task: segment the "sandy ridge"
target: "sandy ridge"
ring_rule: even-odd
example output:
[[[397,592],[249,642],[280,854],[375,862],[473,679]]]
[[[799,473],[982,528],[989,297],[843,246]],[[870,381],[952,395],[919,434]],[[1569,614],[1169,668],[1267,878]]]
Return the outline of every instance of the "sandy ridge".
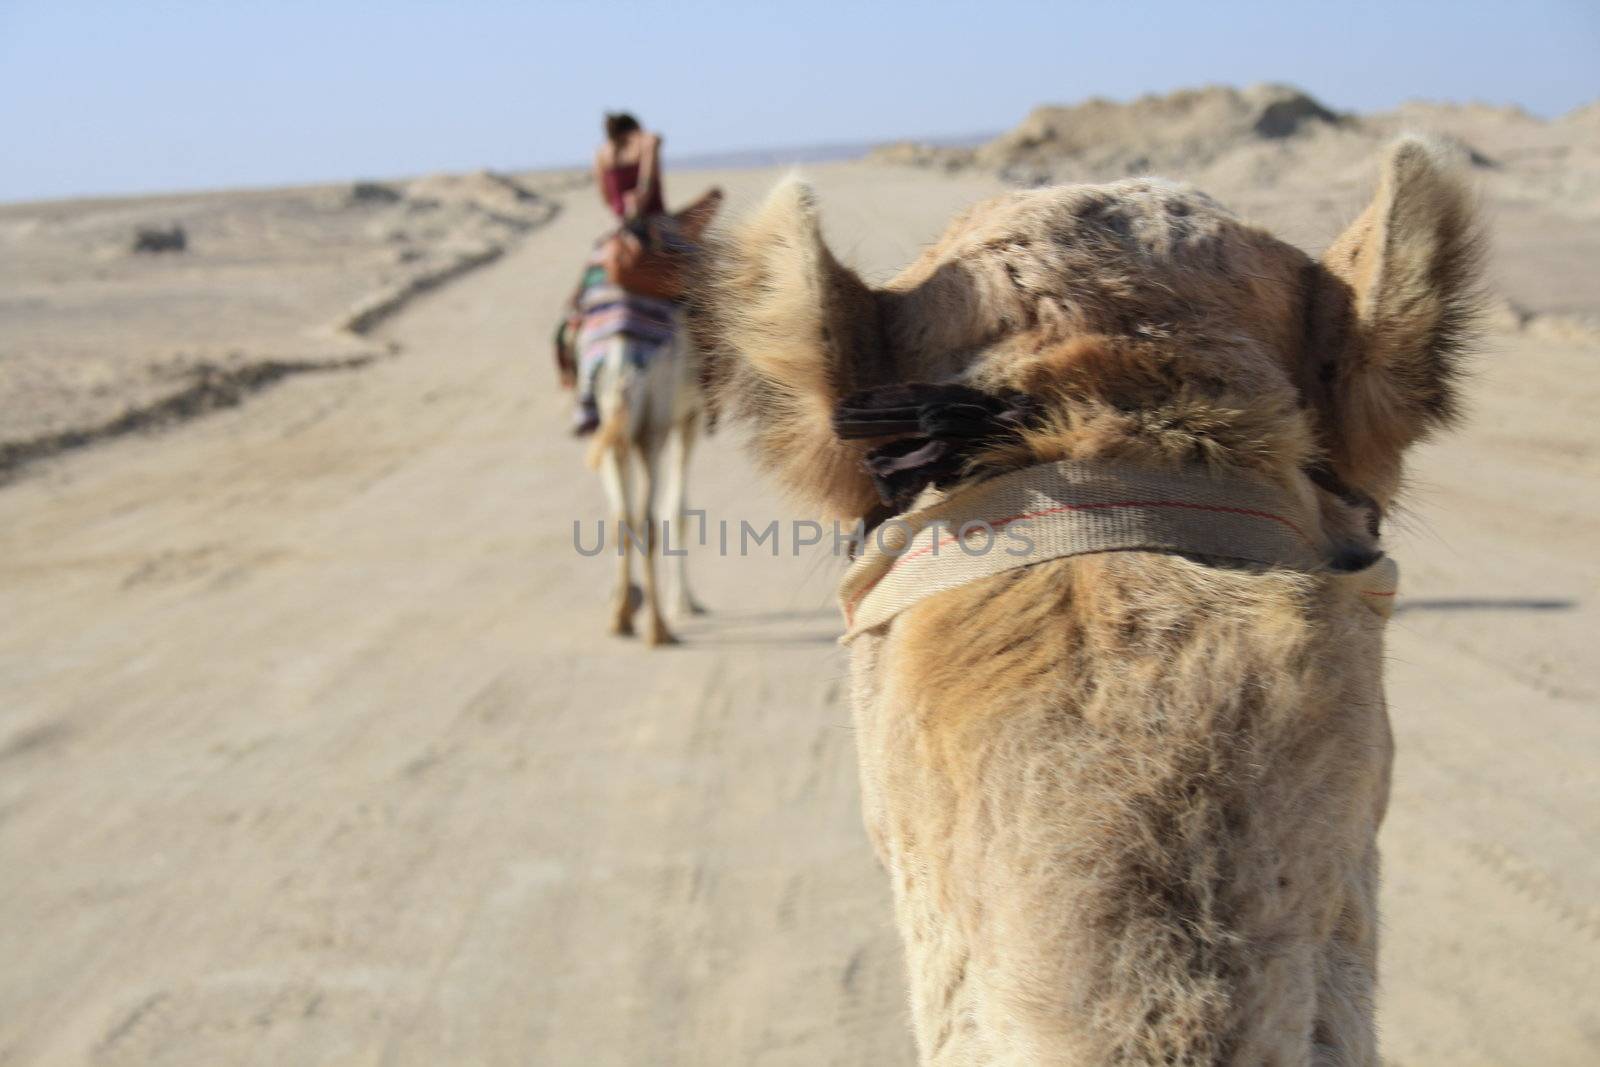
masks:
[[[422,295],[435,291],[496,260],[535,230],[549,224],[562,209],[559,199],[531,191],[509,176],[486,171],[474,175],[427,178],[393,194],[399,202],[428,202],[425,191],[441,187],[502,230],[503,236],[477,240],[460,249],[441,248],[445,259],[368,293],[332,322],[306,332],[314,343],[307,351],[266,356],[238,355],[224,363],[202,359],[183,369],[183,385],[102,421],[0,442],[0,486],[15,478],[27,464],[124,435],[169,427],[218,409],[236,406],[255,393],[295,374],[320,374],[358,369],[401,352],[398,341],[372,342],[371,333]],[[532,211],[496,210],[495,193],[501,201],[531,205]],[[389,189],[376,183],[359,183],[354,188]]]

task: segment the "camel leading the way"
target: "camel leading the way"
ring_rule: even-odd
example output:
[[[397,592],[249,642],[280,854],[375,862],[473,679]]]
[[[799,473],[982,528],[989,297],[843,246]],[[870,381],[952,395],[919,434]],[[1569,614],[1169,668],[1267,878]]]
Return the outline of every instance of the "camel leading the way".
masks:
[[[681,619],[702,610],[689,591],[685,547],[687,536],[686,487],[691,451],[707,416],[699,365],[686,325],[682,299],[694,249],[722,203],[723,191],[714,187],[681,211],[649,221],[650,246],[624,227],[600,242],[571,301],[570,329],[559,335],[557,356],[565,385],[576,385],[580,362],[574,346],[592,347],[600,354],[590,384],[599,415],[598,431],[588,452],[588,464],[600,472],[612,515],[612,546],[619,560],[609,630],[620,637],[634,634],[634,616],[642,605],[647,612],[646,641],[653,647],[676,643],[665,616]],[[662,596],[655,562],[665,548],[670,562],[670,595]],[[643,592],[632,583],[633,555],[641,556]]]
[[[897,279],[872,288],[829,253],[808,188],[791,181],[712,249],[694,316],[722,403],[750,423],[758,457],[810,507],[876,528],[843,583],[865,824],[890,879],[910,972],[913,1025],[924,1064],[1376,1064],[1377,833],[1387,803],[1392,747],[1382,684],[1383,633],[1395,577],[1378,535],[1400,491],[1405,450],[1456,415],[1455,381],[1479,311],[1480,241],[1471,198],[1448,148],[1405,139],[1386,154],[1375,199],[1319,262],[1243,221],[1192,188],[1151,179],[1016,192],[973,207]]]

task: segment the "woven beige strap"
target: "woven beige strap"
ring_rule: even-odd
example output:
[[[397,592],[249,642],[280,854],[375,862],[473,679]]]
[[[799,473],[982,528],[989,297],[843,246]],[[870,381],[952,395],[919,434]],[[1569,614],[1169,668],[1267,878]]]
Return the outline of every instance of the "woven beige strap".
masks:
[[[1304,515],[1306,508],[1285,491],[1250,477],[1197,471],[1163,472],[1127,467],[1060,462],[1031,467],[992,478],[888,520],[868,537],[866,548],[844,576],[839,594],[847,625],[845,640],[882,625],[923,597],[1006,571],[1068,556],[1119,550],[1182,552],[1309,571],[1324,571],[1328,550]],[[1363,593],[1374,586],[1373,608],[1386,615],[1393,596],[1394,564],[1386,559],[1360,573]]]

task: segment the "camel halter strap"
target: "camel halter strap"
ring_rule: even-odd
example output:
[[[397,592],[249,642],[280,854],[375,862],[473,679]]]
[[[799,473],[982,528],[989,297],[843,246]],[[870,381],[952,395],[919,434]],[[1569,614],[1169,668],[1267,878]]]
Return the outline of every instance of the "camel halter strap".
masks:
[[[942,496],[926,492],[913,510],[888,519],[867,536],[865,548],[846,574],[838,591],[847,626],[844,642],[884,624],[925,597],[1010,570],[1071,556],[1118,550],[1196,554],[1321,575],[1347,585],[1367,607],[1386,619],[1392,610],[1399,571],[1391,559],[1381,555],[1357,571],[1338,571],[1329,562],[1333,552],[1301,517],[1307,509],[1284,490],[1247,476],[1194,470],[1171,472],[1063,461],[1008,472]]]

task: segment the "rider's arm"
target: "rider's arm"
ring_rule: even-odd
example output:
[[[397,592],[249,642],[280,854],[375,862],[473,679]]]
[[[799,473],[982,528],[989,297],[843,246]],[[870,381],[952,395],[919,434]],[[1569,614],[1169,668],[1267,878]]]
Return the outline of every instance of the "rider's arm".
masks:
[[[650,194],[659,180],[661,139],[657,134],[647,134],[641,157],[639,178],[635,191],[635,201],[631,214],[636,213],[655,198]]]
[[[603,147],[597,151],[594,158],[592,172],[594,182],[597,192],[603,202],[609,210],[610,202],[607,196],[605,177],[606,164],[604,158],[606,149]]]

